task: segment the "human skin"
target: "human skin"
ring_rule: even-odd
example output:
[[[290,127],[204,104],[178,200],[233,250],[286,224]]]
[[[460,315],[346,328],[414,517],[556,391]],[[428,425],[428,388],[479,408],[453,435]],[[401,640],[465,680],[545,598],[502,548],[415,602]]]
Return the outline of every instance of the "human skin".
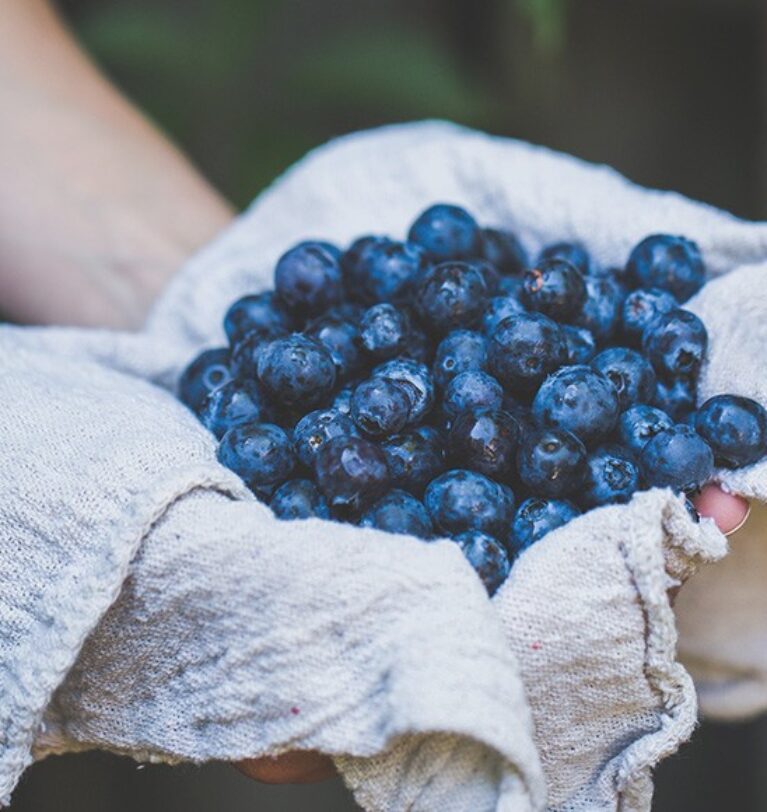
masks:
[[[3,125],[0,129],[0,306],[3,316],[22,323],[77,325],[132,329],[140,327],[154,301],[181,263],[232,219],[233,208],[198,174],[185,157],[161,134],[97,71],[45,0],[0,0],[0,107],[3,111]],[[274,758],[250,759],[236,765],[244,774],[266,783],[305,783],[329,778],[336,771],[330,758],[314,752],[293,752]],[[743,523],[749,505],[714,486],[705,488],[696,502],[702,515],[714,518],[725,533]]]

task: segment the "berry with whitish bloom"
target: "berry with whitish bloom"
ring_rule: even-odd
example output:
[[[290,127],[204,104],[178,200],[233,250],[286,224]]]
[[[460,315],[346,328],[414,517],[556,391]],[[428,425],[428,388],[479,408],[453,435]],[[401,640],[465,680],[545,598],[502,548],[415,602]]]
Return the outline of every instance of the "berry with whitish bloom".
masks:
[[[646,329],[643,335],[642,344],[644,352],[653,365],[659,376],[667,380],[684,377],[689,378],[696,376],[705,357],[708,344],[708,335],[704,323],[692,312],[679,308],[658,316]]]
[[[584,276],[586,276],[592,272],[592,263],[590,255],[584,246],[578,242],[567,242],[563,241],[546,246],[539,254],[536,264],[549,260],[554,259],[564,260],[570,264]]]
[[[271,410],[255,381],[236,381],[232,380],[210,392],[206,398],[198,415],[201,423],[219,439],[230,429],[236,426],[252,422],[268,422]]]
[[[459,374],[451,380],[445,391],[442,406],[445,415],[450,421],[463,412],[472,410],[489,409],[501,409],[503,402],[503,389],[500,383],[489,374],[479,371],[470,371]]]
[[[543,428],[522,436],[517,456],[517,467],[520,480],[533,492],[544,497],[557,498],[577,493],[583,482],[586,471],[587,451],[579,438],[566,430],[555,428]]]
[[[580,510],[567,500],[532,497],[523,501],[517,510],[513,521],[510,545],[517,554],[527,548],[553,530],[566,524],[580,514]]]
[[[473,371],[484,371],[487,364],[487,339],[479,332],[468,330],[455,330],[447,335],[440,343],[437,348],[433,366],[434,380],[439,387],[444,389],[453,378],[462,372]]]
[[[443,334],[458,327],[470,327],[479,321],[486,307],[489,297],[489,293],[484,275],[477,265],[461,261],[448,261],[431,267],[421,279],[416,290],[416,304],[423,320],[436,334]]]
[[[631,252],[627,265],[627,270],[637,287],[646,288],[658,288],[669,291],[682,304],[702,287],[705,281],[705,270],[700,251],[696,243],[686,238],[668,235],[651,235],[642,240]]]
[[[369,308],[364,314],[360,323],[360,339],[363,349],[376,360],[383,360],[391,358],[404,352],[408,343],[410,331],[410,321],[405,311],[387,303],[381,303]]]
[[[203,351],[185,368],[178,381],[177,392],[179,399],[195,412],[199,412],[203,405],[209,393],[231,380],[232,374],[229,367],[230,361],[230,351],[222,347]]]
[[[520,299],[526,308],[540,312],[558,321],[570,321],[579,314],[587,298],[587,291],[584,277],[575,267],[565,260],[553,258],[543,260],[525,273]]]
[[[306,479],[294,479],[286,482],[276,490],[270,502],[270,508],[279,519],[286,520],[298,520],[311,518],[330,519],[330,511],[327,503],[314,482]]]
[[[373,239],[362,247],[354,262],[347,260],[350,270],[347,283],[352,287],[355,298],[370,304],[381,302],[397,302],[408,296],[426,266],[425,251],[418,245],[411,242],[400,242],[389,239]]]
[[[473,530],[461,533],[453,537],[453,541],[459,546],[467,560],[476,572],[491,598],[508,577],[511,567],[511,562],[505,548],[493,537],[480,531]]]
[[[271,341],[257,356],[257,370],[258,380],[272,400],[276,403],[292,406],[299,405],[309,407],[320,403],[329,397],[334,387],[336,379],[336,368],[331,355],[327,348],[318,340],[297,334]]]
[[[328,350],[336,367],[337,380],[342,381],[358,374],[362,369],[364,361],[360,344],[360,333],[358,327],[353,323],[336,316],[323,315],[309,323],[305,329],[304,334],[321,342]]]
[[[481,473],[497,480],[508,480],[514,471],[517,447],[520,433],[520,428],[516,419],[505,410],[490,410],[466,411],[458,416],[452,426],[448,438],[448,447],[450,456],[455,464]]]
[[[372,376],[386,378],[400,384],[407,395],[410,402],[409,423],[419,423],[427,416],[434,406],[435,396],[433,377],[429,369],[425,364],[406,358],[397,358],[380,365],[373,370]]]
[[[669,487],[678,492],[687,492],[695,490],[702,486],[710,477],[713,469],[714,459],[711,447],[690,426],[678,424],[657,434],[646,443],[639,457],[641,477],[647,486],[654,487]]]
[[[767,454],[767,411],[757,402],[749,398],[733,395],[717,395],[706,401],[696,412],[694,425],[699,435],[705,439],[712,448],[717,466],[729,468],[738,468],[755,463]]]
[[[586,276],[584,280],[587,293],[586,299],[579,313],[575,316],[574,321],[577,325],[588,328],[598,341],[604,342],[610,339],[618,326],[625,294],[624,289],[613,279],[608,277]]]
[[[264,338],[275,338],[290,332],[293,327],[293,320],[280,303],[274,291],[267,291],[259,294],[244,296],[233,303],[228,310],[224,318],[224,327],[231,347],[254,331]]]
[[[637,404],[629,407],[620,417],[618,431],[621,444],[637,457],[646,443],[657,434],[675,424],[672,418],[662,410],[645,404]]]
[[[570,325],[562,325],[562,330],[566,345],[567,353],[566,363],[570,365],[587,364],[594,356],[596,352],[596,342],[593,335],[587,328]]]
[[[511,316],[526,312],[524,307],[516,296],[494,296],[489,302],[481,321],[482,332],[487,336],[491,335],[502,321]]]
[[[293,442],[295,451],[301,463],[307,467],[311,468],[321,447],[334,437],[353,436],[358,434],[357,427],[349,414],[345,414],[333,408],[309,412],[296,425],[293,431]]]
[[[590,455],[587,461],[587,467],[583,485],[579,495],[579,500],[582,505],[589,508],[612,503],[626,503],[639,487],[639,474],[637,465],[631,458],[630,454],[618,448],[601,448]]]
[[[429,437],[422,432],[415,431],[393,435],[382,440],[380,444],[386,457],[393,484],[397,487],[420,495],[428,483],[439,475],[445,468],[442,438]]]
[[[296,465],[295,453],[288,435],[276,425],[261,423],[248,423],[231,428],[224,435],[218,447],[217,457],[220,463],[236,473],[252,489],[258,493],[266,492],[279,485],[290,477]]]
[[[591,362],[591,366],[606,377],[614,386],[618,395],[620,409],[624,410],[636,403],[651,401],[655,394],[657,379],[652,366],[647,359],[635,350],[621,347],[611,347],[598,354]]]
[[[332,306],[340,303],[344,294],[339,258],[335,251],[329,250],[327,244],[316,242],[302,242],[288,251],[278,260],[275,270],[275,289],[279,299],[290,312],[302,317],[318,315]]]
[[[359,523],[361,527],[371,527],[392,533],[416,536],[423,539],[428,539],[432,536],[433,530],[431,519],[423,503],[409,493],[395,489],[386,494],[373,504],[363,515]]]
[[[412,225],[408,235],[408,240],[421,246],[429,258],[436,261],[474,256],[480,244],[480,233],[478,224],[468,212],[459,206],[441,203],[433,205],[422,212]]]
[[[408,422],[410,414],[410,400],[407,392],[402,385],[388,378],[374,377],[358,385],[353,394],[351,404],[351,417],[361,430],[370,436],[382,436],[396,433],[402,430]]]
[[[656,317],[677,308],[679,303],[670,292],[654,288],[649,290],[642,289],[636,290],[628,294],[622,305],[621,312],[621,325],[624,338],[633,345],[640,345],[644,332]]]
[[[695,384],[692,379],[680,378],[667,383],[659,379],[657,382],[655,396],[652,404],[663,410],[676,422],[683,422],[695,407],[696,399]]]

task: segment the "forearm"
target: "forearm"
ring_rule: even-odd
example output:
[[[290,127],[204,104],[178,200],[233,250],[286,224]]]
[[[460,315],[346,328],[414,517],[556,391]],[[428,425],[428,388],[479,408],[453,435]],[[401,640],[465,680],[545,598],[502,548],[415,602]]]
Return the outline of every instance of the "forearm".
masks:
[[[161,135],[102,78],[79,50],[44,0],[0,0],[0,107],[3,111],[3,125],[0,129],[0,312],[20,321],[134,327],[140,325],[150,305],[181,262],[231,219],[231,209]]]

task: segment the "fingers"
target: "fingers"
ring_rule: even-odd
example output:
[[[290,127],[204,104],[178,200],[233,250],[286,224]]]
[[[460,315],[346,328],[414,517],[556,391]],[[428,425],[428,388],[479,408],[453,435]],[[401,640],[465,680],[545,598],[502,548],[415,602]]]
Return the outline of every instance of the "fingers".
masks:
[[[276,757],[265,757],[240,761],[235,765],[238,770],[248,777],[260,782],[270,784],[306,784],[320,782],[336,776],[336,769],[331,758],[320,753],[309,751],[295,751]]]
[[[717,484],[711,484],[703,487],[701,493],[693,500],[696,508],[702,517],[713,518],[720,530],[727,535],[731,534],[742,527],[748,517],[750,510],[750,506],[747,500],[739,496],[726,493]]]

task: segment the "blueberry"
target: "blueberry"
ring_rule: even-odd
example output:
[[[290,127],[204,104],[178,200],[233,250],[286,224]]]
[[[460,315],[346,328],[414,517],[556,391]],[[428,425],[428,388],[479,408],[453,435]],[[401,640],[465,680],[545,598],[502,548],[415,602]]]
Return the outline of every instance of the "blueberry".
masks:
[[[714,463],[713,453],[709,445],[688,425],[675,425],[658,433],[646,443],[640,455],[640,472],[645,483],[650,486],[669,487],[678,492],[689,492],[697,489],[707,481],[711,474]]]
[[[503,320],[511,316],[525,312],[525,308],[516,296],[496,296],[490,300],[482,318],[481,325],[483,333],[488,336],[492,334]]]
[[[548,377],[541,386],[533,401],[532,413],[539,425],[560,428],[573,433],[587,445],[608,435],[616,425],[620,413],[618,395],[612,383],[602,374],[586,366],[565,366]]]
[[[563,364],[568,356],[564,336],[559,326],[549,318],[539,313],[529,313],[510,317],[501,322],[491,337],[488,346],[488,365],[491,372],[513,394],[529,392],[542,382],[545,377]]]
[[[520,479],[532,491],[545,497],[557,498],[578,492],[585,475],[587,454],[584,445],[578,437],[566,430],[555,428],[542,428],[523,436],[517,456],[517,466]]]
[[[351,408],[351,416],[358,427],[368,435],[377,436],[392,434],[399,431],[407,424],[410,414],[410,400],[404,387],[392,380],[381,377],[368,379],[357,386],[352,397]]]
[[[568,321],[579,314],[587,298],[586,284],[583,276],[573,265],[562,259],[553,258],[541,260],[534,268],[526,271],[520,297],[522,302],[528,309],[540,312],[558,321]]]
[[[632,291],[623,302],[621,314],[621,322],[623,335],[631,344],[640,345],[645,330],[657,316],[678,308],[678,303],[670,292],[657,289],[641,290]]]
[[[360,325],[360,337],[362,346],[367,353],[375,359],[380,360],[391,358],[402,353],[407,346],[410,329],[410,322],[405,312],[388,303],[381,303],[369,308],[363,316]]]
[[[433,408],[435,400],[434,383],[431,373],[426,365],[409,359],[393,359],[375,368],[372,373],[373,377],[387,378],[399,384],[408,396],[410,403],[408,422],[413,423],[421,422]]]
[[[524,280],[522,276],[503,276],[499,279],[497,295],[502,296],[513,296],[519,299],[519,296],[522,290]]]
[[[679,308],[660,315],[646,328],[642,342],[643,350],[660,376],[666,379],[696,376],[704,359],[708,342],[707,331],[702,321],[694,314],[689,311]]]
[[[246,423],[268,420],[270,411],[258,386],[254,381],[230,381],[207,394],[199,415],[200,422],[219,439],[231,428]]]
[[[563,260],[570,264],[584,276],[586,276],[592,272],[592,264],[590,256],[588,252],[582,244],[577,242],[558,242],[544,248],[540,253],[536,263],[537,264],[553,259]]]
[[[476,572],[491,598],[508,577],[511,568],[511,564],[508,554],[502,545],[493,537],[480,531],[473,530],[458,534],[453,539]]]
[[[294,479],[286,482],[277,489],[270,502],[270,508],[278,518],[285,520],[295,520],[313,518],[330,519],[329,507],[314,482],[304,479]]]
[[[273,291],[269,291],[254,295],[250,295],[240,298],[231,305],[224,318],[224,328],[232,347],[250,333],[255,331],[263,337],[274,338],[284,335],[292,330],[292,319],[282,307]]]
[[[343,297],[342,276],[338,257],[323,244],[316,242],[302,242],[288,251],[278,260],[275,270],[275,289],[280,300],[291,312],[301,316],[311,316],[319,314],[341,301]]]
[[[364,256],[368,250],[385,245],[392,241],[386,236],[366,235],[355,240],[341,256],[340,263],[345,289],[349,297],[359,301],[364,295],[361,279],[368,274],[364,264]],[[372,304],[373,300],[366,303]]]
[[[699,435],[707,441],[714,453],[716,465],[728,468],[737,468],[757,462],[767,454],[767,411],[757,402],[749,398],[733,395],[718,395],[709,399],[700,407],[695,416],[695,427]]]
[[[226,348],[217,348],[204,351],[197,356],[183,371],[178,382],[177,391],[179,399],[191,409],[198,413],[202,407],[206,398],[210,392],[228,382],[232,377],[229,366],[231,356]]]
[[[331,354],[323,344],[315,339],[296,334],[272,341],[257,355],[257,373],[259,381],[272,399],[277,403],[294,406],[299,404],[304,407],[310,407],[326,400],[334,388],[336,377],[336,370]]]
[[[670,416],[660,409],[643,404],[637,404],[629,407],[621,416],[619,420],[619,434],[620,442],[637,457],[646,443],[657,434],[675,424]]]
[[[391,533],[409,535],[428,540],[432,535],[433,531],[431,519],[423,503],[407,492],[400,490],[392,490],[373,504],[362,517],[359,523],[361,527],[373,527]]]
[[[443,390],[454,376],[466,371],[482,371],[486,368],[487,358],[487,340],[483,335],[477,332],[468,330],[455,330],[447,335],[439,344],[436,351],[433,368],[435,382]]]
[[[699,249],[696,243],[683,237],[664,235],[653,235],[644,239],[632,250],[626,267],[637,287],[648,288],[658,288],[669,291],[680,302],[684,302],[700,289],[705,281],[705,270]]]
[[[415,434],[417,434],[438,448],[442,448],[445,443],[445,438],[440,430],[436,427],[432,425],[420,425],[411,430]]]
[[[276,425],[261,423],[248,423],[230,428],[221,440],[217,454],[219,462],[240,476],[250,488],[260,494],[286,481],[294,471],[296,460],[290,439],[284,431]]]
[[[510,545],[517,554],[527,548],[553,530],[566,524],[574,518],[580,515],[580,511],[569,501],[557,499],[544,499],[536,497],[532,497],[525,500],[518,508],[513,521]]]
[[[422,247],[430,259],[438,261],[468,257],[475,254],[478,247],[480,234],[478,225],[472,216],[460,206],[445,204],[436,204],[425,210],[413,223],[408,234],[408,240]]]
[[[503,388],[497,380],[485,372],[477,371],[469,371],[461,373],[451,380],[445,391],[442,406],[444,413],[449,419],[453,419],[464,411],[484,409],[501,409],[503,401]]]
[[[434,356],[435,343],[426,331],[416,324],[411,319],[411,326],[407,344],[403,352],[401,357],[415,361],[419,363],[430,365]]]
[[[337,393],[332,405],[332,408],[343,414],[351,414],[351,404],[354,391],[359,383],[349,383]]]
[[[470,530],[477,530],[502,539],[507,536],[514,508],[514,499],[511,490],[476,472],[458,469],[446,472],[430,483],[425,492],[425,503],[436,529],[450,536]]]
[[[366,310],[364,306],[356,302],[346,300],[333,306],[324,312],[319,318],[323,318],[336,319],[350,323],[358,327],[361,320]]]
[[[238,379],[255,381],[257,377],[258,360],[262,352],[271,343],[271,339],[259,331],[253,330],[243,338],[233,345],[231,354],[230,369],[233,376]]]
[[[423,319],[434,332],[442,334],[459,327],[469,327],[478,321],[484,311],[489,297],[484,275],[476,265],[459,261],[451,261],[435,265],[422,278],[416,291],[416,302]]]
[[[301,463],[307,467],[312,468],[320,448],[327,442],[335,437],[354,436],[358,434],[355,424],[351,417],[333,408],[308,412],[296,425],[293,432],[293,442],[295,451]]]
[[[683,422],[695,407],[696,399],[695,386],[692,380],[681,378],[667,384],[658,379],[653,405],[663,410],[676,422]]]
[[[587,293],[587,297],[580,311],[575,318],[575,323],[590,330],[596,339],[601,342],[606,342],[611,338],[619,322],[625,294],[621,286],[610,277],[587,276],[584,281]]]
[[[620,409],[624,410],[636,403],[651,401],[655,393],[657,380],[652,366],[643,355],[634,350],[621,347],[613,347],[599,353],[591,362],[591,367],[603,374],[614,386],[618,395]]]
[[[410,242],[399,242],[387,239],[379,240],[369,242],[360,253],[352,275],[355,297],[370,304],[381,302],[393,302],[400,301],[410,293],[414,283],[423,271],[426,265],[425,251],[417,244]]]
[[[638,488],[639,476],[637,465],[631,458],[630,452],[623,452],[622,449],[602,448],[591,454],[587,461],[587,469],[583,485],[579,495],[581,503],[588,508],[614,503],[626,503]]]
[[[596,352],[596,342],[593,335],[587,328],[568,325],[563,325],[562,330],[565,341],[567,354],[566,363],[571,365],[574,364],[586,364],[593,358]]]
[[[381,441],[381,446],[386,457],[393,484],[397,487],[420,495],[428,483],[444,470],[444,454],[442,450],[443,444],[440,437],[424,433],[431,428],[423,426],[412,432],[393,435]]]
[[[363,365],[363,358],[361,350],[359,330],[355,324],[336,316],[323,315],[309,323],[304,330],[304,334],[321,342],[329,351],[336,368],[337,380],[345,380],[359,373]]]
[[[507,481],[514,471],[516,452],[520,431],[519,423],[510,413],[496,409],[464,412],[456,418],[450,430],[448,441],[449,454],[455,463],[493,478]]]
[[[486,228],[480,231],[480,256],[495,267],[503,276],[520,276],[528,265],[528,256],[520,242],[512,232],[500,229]]]

